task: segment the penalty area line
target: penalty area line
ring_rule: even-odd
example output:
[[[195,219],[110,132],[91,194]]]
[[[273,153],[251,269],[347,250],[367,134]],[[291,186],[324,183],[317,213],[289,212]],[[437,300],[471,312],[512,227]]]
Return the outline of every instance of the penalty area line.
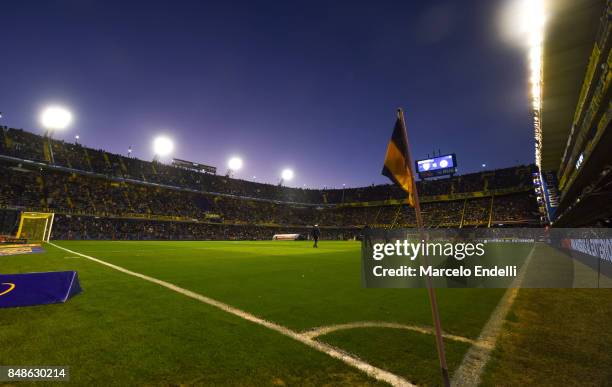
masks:
[[[328,355],[333,358],[337,359],[363,372],[370,377],[394,386],[405,386],[409,387],[416,386],[403,378],[392,373],[376,367],[348,353],[329,345],[315,340],[307,335],[292,330],[283,326],[258,317],[252,314],[234,307],[230,305],[162,280],[129,270],[120,266],[112,264],[103,260],[77,252],[55,244],[51,242],[46,242],[50,245],[65,251],[79,256],[126,274],[161,286],[190,298],[194,299],[251,322],[265,327],[297,341],[311,348]]]

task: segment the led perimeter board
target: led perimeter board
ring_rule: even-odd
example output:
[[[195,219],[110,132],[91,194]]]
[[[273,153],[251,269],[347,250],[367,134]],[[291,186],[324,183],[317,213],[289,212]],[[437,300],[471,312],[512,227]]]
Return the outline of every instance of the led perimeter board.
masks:
[[[415,163],[417,173],[421,179],[426,178],[447,175],[453,175],[456,171],[457,165],[455,153],[452,154],[444,155],[422,160],[416,160]]]

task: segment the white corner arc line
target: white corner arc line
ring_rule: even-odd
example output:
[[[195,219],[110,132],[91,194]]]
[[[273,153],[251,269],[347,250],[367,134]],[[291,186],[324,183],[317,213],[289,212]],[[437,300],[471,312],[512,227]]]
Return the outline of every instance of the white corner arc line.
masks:
[[[335,331],[348,329],[365,328],[387,328],[408,330],[425,334],[434,335],[435,333],[433,328],[389,322],[379,321],[359,321],[361,322],[356,322],[318,327],[302,332],[302,334],[308,337],[313,338],[328,334]],[[475,340],[461,336],[445,333],[443,333],[443,337],[450,340],[468,343],[473,345],[477,345]]]
[[[345,363],[363,372],[373,378],[387,383],[394,386],[417,387],[405,379],[392,373],[376,367],[356,357],[330,345],[317,341],[307,336],[275,323],[265,320],[247,312],[224,303],[165,281],[126,269],[120,266],[62,247],[51,242],[46,242],[55,247],[111,268],[121,272],[156,284],[201,302],[215,307],[223,311],[267,328],[304,344],[309,347],[326,354]]]
[[[485,325],[476,341],[476,345],[472,346],[465,355],[460,365],[454,374],[451,383],[452,386],[465,387],[479,386],[481,382],[481,376],[484,369],[489,360],[504,323],[507,315],[518,293],[519,288],[523,281],[528,266],[536,249],[534,244],[526,259],[520,271],[502,297]]]

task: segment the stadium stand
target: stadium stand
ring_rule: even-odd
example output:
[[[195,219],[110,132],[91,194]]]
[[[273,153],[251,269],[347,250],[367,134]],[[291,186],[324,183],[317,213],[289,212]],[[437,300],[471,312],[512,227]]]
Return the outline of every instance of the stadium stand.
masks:
[[[610,127],[612,116],[612,105],[610,101],[610,80],[612,76],[612,2],[599,0],[558,2],[554,20],[547,24],[547,37],[542,62],[544,66],[542,87],[541,131],[535,131],[536,149],[536,162],[541,172],[539,179],[542,189],[539,199],[541,212],[554,227],[580,227],[585,226],[612,227],[612,157],[612,131]]]
[[[307,232],[307,226],[321,224],[326,238],[354,238],[357,229],[367,224],[376,227],[415,226],[414,214],[404,204],[405,194],[393,185],[381,185],[342,189],[300,189],[252,182],[192,171],[155,162],[143,161],[60,141],[52,140],[21,130],[2,128],[2,146],[0,150],[0,207],[6,209],[49,211],[58,214],[52,238],[62,239],[268,239],[277,232]],[[429,227],[488,227],[502,225],[538,225],[538,210],[532,180],[533,166],[519,166],[418,183],[425,225]],[[44,156],[49,143],[54,157]]]

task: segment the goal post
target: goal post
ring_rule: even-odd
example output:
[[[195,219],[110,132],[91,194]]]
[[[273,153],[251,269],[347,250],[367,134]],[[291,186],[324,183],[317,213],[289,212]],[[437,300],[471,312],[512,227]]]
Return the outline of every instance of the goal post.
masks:
[[[51,234],[54,217],[54,213],[30,212],[22,212],[16,237],[26,239],[29,241],[37,241],[48,242],[50,238]]]

